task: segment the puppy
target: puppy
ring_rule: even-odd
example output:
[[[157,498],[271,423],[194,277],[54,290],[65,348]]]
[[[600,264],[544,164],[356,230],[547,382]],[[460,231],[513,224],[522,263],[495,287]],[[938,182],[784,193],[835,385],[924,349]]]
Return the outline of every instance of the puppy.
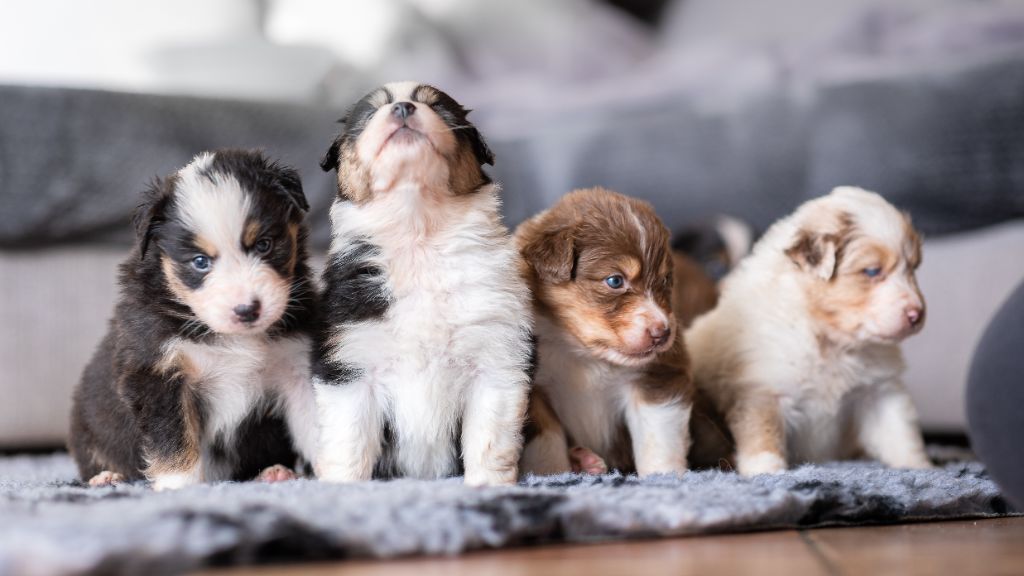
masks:
[[[306,229],[301,222],[308,207],[297,173],[253,151],[224,150],[201,154],[173,176],[154,182],[136,216],[137,244],[120,269],[120,297],[108,331],[74,392],[70,445],[82,478],[95,485],[146,477],[158,491],[206,481],[253,478],[264,467],[295,460],[295,450],[310,458],[316,445],[315,408],[309,378],[309,359],[315,297],[306,262]],[[266,470],[268,480],[291,476],[279,467]]]
[[[550,209],[521,224],[516,233],[517,244],[525,262],[534,298],[537,346],[535,393],[531,400],[529,436],[522,463],[523,472],[545,474],[576,469],[602,471],[590,452],[574,449],[570,463],[569,447],[585,447],[601,456],[610,467],[643,475],[685,471],[692,392],[686,351],[672,311],[673,261],[668,232],[649,204],[600,188],[570,192]]]
[[[509,484],[515,481],[530,379],[532,326],[528,289],[518,269],[518,256],[509,233],[500,221],[498,190],[480,167],[493,163],[493,155],[461,105],[433,86],[407,82],[385,85],[362,98],[343,120],[345,128],[324,157],[321,167],[338,171],[338,195],[331,209],[333,238],[324,278],[324,324],[317,349],[314,380],[322,434],[317,461],[318,477],[332,482],[394,477],[436,478],[464,473],[467,485]]]
[[[718,307],[696,320],[685,336],[692,356],[695,383],[726,426],[721,435],[695,428],[695,453],[705,462],[729,457],[727,439],[735,441],[735,467],[744,475],[782,471],[791,464],[866,456],[894,467],[922,468],[930,465],[925,455],[913,405],[900,380],[903,367],[899,342],[923,328],[926,307],[914,275],[921,260],[921,241],[907,217],[875,193],[844,186],[823,197],[805,203],[795,213],[772,226],[745,260],[724,280]]]

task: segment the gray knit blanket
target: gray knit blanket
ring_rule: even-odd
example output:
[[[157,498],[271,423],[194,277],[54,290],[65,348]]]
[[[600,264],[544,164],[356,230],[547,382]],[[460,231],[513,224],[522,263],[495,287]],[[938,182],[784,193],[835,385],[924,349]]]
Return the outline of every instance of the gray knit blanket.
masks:
[[[733,473],[706,471],[641,479],[613,473],[603,476],[566,475],[529,478],[513,488],[467,488],[457,479],[437,481],[404,480],[337,485],[301,480],[276,484],[221,483],[156,494],[143,483],[91,489],[76,481],[74,466],[67,455],[0,457],[0,574],[171,574],[211,566],[366,557],[381,558],[415,555],[454,555],[465,551],[560,542],[586,542],[816,526],[865,524],[1004,515],[1012,512],[981,465],[971,462],[948,462],[938,469],[925,471],[888,470],[874,463],[854,462],[802,467],[780,475],[742,478]]]

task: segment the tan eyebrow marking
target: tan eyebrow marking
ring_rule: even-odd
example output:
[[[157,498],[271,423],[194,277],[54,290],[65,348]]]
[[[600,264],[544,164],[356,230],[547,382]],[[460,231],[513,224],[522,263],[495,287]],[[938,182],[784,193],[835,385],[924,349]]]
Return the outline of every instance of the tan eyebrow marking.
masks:
[[[212,258],[216,257],[218,253],[217,246],[207,238],[201,235],[195,235],[194,243],[204,254]]]

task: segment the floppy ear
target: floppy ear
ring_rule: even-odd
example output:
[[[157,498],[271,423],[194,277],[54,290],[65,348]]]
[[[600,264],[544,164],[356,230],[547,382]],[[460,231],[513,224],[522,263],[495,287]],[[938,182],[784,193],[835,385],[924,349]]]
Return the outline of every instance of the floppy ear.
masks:
[[[494,165],[495,158],[493,153],[490,149],[479,130],[474,127],[467,131],[474,154],[479,164]]]
[[[823,280],[830,280],[834,276],[837,263],[838,237],[834,234],[827,234],[817,233],[802,229],[798,234],[796,240],[792,246],[786,250],[787,256],[802,269],[813,274]]]
[[[150,242],[158,229],[165,221],[166,211],[173,193],[175,180],[173,177],[165,179],[155,178],[144,193],[144,202],[137,207],[132,219],[140,249],[140,259],[144,259]]]
[[[340,134],[332,143],[320,161],[319,165],[325,173],[338,168],[341,139]]]
[[[574,276],[575,260],[575,246],[572,229],[568,225],[544,231],[526,243],[521,249],[521,253],[525,260],[543,282],[557,284],[569,281]]]
[[[319,165],[325,173],[333,169],[337,169],[339,161],[341,143],[344,135],[344,128],[348,123],[351,112],[336,122],[342,125],[342,130],[334,140],[320,161]]]
[[[305,212],[309,210],[309,205],[302,188],[301,179],[298,173],[295,169],[288,167],[278,167],[278,176],[279,186],[281,190],[291,202],[293,206],[297,207],[300,211]]]

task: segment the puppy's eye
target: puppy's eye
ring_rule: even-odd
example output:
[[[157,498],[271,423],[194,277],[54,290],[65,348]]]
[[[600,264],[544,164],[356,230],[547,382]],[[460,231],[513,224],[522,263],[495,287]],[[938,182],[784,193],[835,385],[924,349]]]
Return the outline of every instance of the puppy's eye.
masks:
[[[191,259],[191,264],[194,269],[201,272],[208,272],[212,265],[212,260],[208,256],[204,255],[198,255]]]
[[[882,271],[880,267],[870,267],[862,270],[862,273],[866,276],[870,278],[874,278],[880,275]]]
[[[611,275],[604,279],[604,283],[610,288],[614,290],[618,290],[623,287],[625,283],[624,278],[620,275]]]
[[[253,245],[253,249],[257,254],[262,255],[269,253],[273,246],[273,241],[268,238],[261,238]]]

